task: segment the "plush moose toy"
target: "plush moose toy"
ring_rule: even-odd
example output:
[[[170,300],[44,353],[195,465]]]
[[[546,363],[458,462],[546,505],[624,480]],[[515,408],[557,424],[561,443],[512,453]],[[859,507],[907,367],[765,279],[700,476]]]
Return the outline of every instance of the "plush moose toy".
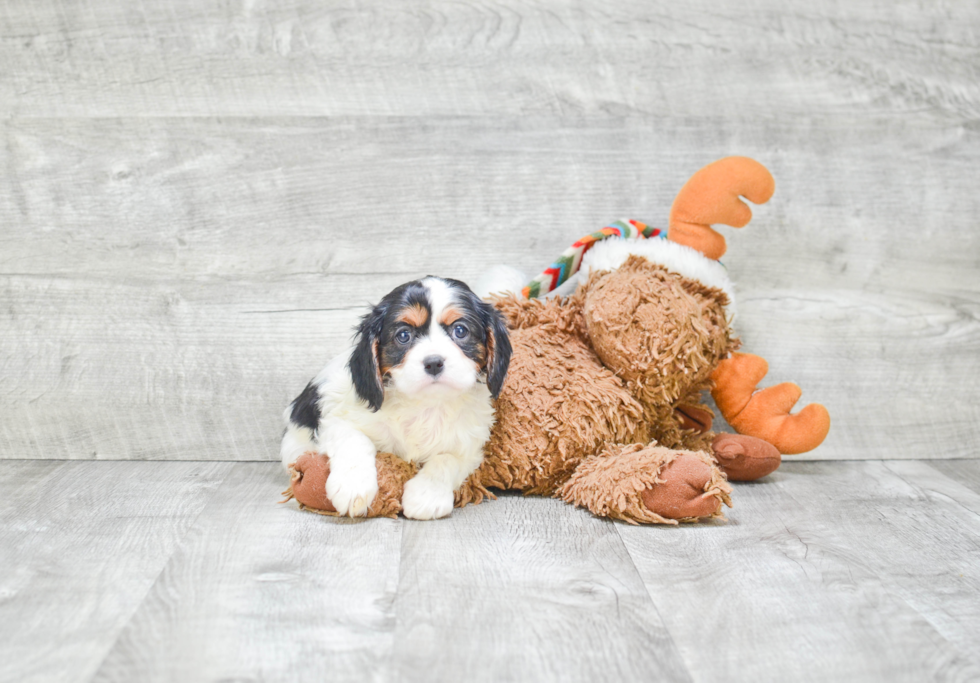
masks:
[[[773,178],[761,164],[745,157],[728,157],[702,168],[684,186],[672,206],[667,236],[636,221],[618,222],[575,243],[553,266],[525,286],[526,280],[513,270],[497,270],[483,289],[508,320],[513,351],[509,371],[496,405],[496,419],[482,465],[455,494],[457,507],[491,498],[491,488],[558,497],[603,516],[638,523],[675,523],[721,516],[722,503],[731,506],[729,481],[755,480],[776,470],[783,454],[805,452],[821,444],[829,429],[829,414],[817,403],[790,415],[801,389],[788,383],[757,391],[768,367],[762,358],[736,352],[739,344],[730,327],[733,286],[718,259],[726,249],[725,239],[709,226],[720,223],[742,228],[752,217],[739,195],[759,204],[768,201],[774,190]],[[303,508],[331,515],[333,508],[325,493],[329,456],[306,452],[295,463],[286,499],[295,498]],[[379,491],[368,516],[397,516],[404,484],[417,468],[386,452],[377,456]],[[721,413],[738,434],[711,432],[713,414],[700,397],[710,389]]]

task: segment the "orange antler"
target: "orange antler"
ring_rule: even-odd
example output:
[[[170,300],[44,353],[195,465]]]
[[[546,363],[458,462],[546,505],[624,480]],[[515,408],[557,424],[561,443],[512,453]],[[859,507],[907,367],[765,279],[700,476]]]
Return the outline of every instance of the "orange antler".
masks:
[[[712,375],[713,385],[712,394],[721,413],[732,427],[741,434],[757,437],[772,444],[783,454],[798,454],[814,449],[822,443],[830,429],[830,416],[825,407],[819,404],[810,404],[794,415],[789,412],[801,396],[801,389],[794,383],[784,383],[756,391],[756,387],[768,371],[768,364],[763,358],[750,354],[736,353],[721,362]]]
[[[771,197],[775,188],[774,179],[767,169],[757,161],[744,157],[733,156],[724,158],[707,165],[695,173],[682,188],[675,199],[670,212],[668,239],[695,249],[712,259],[719,259],[726,251],[725,239],[709,226],[719,223],[739,228],[747,224],[752,218],[751,210],[738,196],[743,196],[756,204],[766,203]]]

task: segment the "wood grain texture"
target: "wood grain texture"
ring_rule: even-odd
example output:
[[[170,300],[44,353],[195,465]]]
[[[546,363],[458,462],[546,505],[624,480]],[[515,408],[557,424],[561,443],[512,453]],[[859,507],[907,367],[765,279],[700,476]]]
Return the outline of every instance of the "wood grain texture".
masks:
[[[355,521],[330,519],[275,503],[288,480],[279,463],[238,463],[171,558],[91,680],[96,681],[204,681],[229,680],[295,681],[300,680],[387,681],[396,623],[394,607],[398,585],[402,522],[384,519]]]
[[[355,522],[325,518],[270,504],[269,495],[284,478],[277,464],[239,464],[178,550],[94,677],[95,681],[164,680],[418,680],[435,681],[524,679],[532,671],[536,680],[595,680],[611,674],[667,680],[690,680],[612,527],[554,501],[507,497],[493,505],[458,511],[451,519],[428,524],[386,520]]]
[[[520,679],[590,681],[614,676],[626,679],[690,680],[613,527],[555,501],[507,496],[493,504],[457,511],[450,519],[431,523],[383,520],[355,522],[325,518],[270,504],[269,494],[284,478],[275,464],[239,464],[163,572],[93,680],[311,680],[488,681]]]
[[[736,680],[974,680],[980,673],[980,603],[976,599],[980,585],[980,519],[975,511],[980,496],[932,469],[924,462],[790,463],[758,483],[737,485],[729,523],[723,530],[706,525],[656,534],[647,529],[616,526],[695,680],[716,680],[734,675]]]
[[[91,677],[161,572],[181,540],[233,465],[227,463],[154,463],[150,469],[143,462],[86,463],[6,461],[0,465],[0,681],[34,682],[85,681]]]
[[[969,489],[975,493],[980,494],[980,464],[978,464],[978,460],[975,456],[973,459],[959,460],[952,461],[948,460],[942,461],[936,461],[933,468],[950,479]],[[969,508],[980,515],[980,510],[971,507]]]
[[[391,679],[411,681],[473,681],[529,680],[552,681],[643,680],[691,680],[675,646],[612,525],[551,499],[506,495],[491,503],[455,511],[450,518],[434,523],[405,522],[397,603],[397,624]]]
[[[6,234],[0,274],[0,357],[4,370],[0,385],[0,453],[3,457],[263,460],[275,458],[281,410],[326,360],[345,346],[362,307],[401,282],[430,272],[473,280],[489,261],[513,264],[533,274],[573,238],[616,215],[635,215],[663,225],[671,198],[689,173],[706,161],[703,123],[648,129],[639,122],[520,122],[506,134],[496,121],[310,120],[294,122],[163,120],[5,122],[10,173],[0,179],[0,203],[22,223]],[[745,126],[719,122],[713,149],[754,154],[768,162],[779,181],[776,196],[744,231],[729,230],[728,266],[740,290],[738,328],[746,348],[770,360],[770,382],[795,380],[805,388],[804,399],[825,402],[835,419],[831,437],[813,458],[920,458],[967,457],[980,436],[980,389],[952,378],[980,373],[980,233],[972,229],[970,204],[980,202],[970,186],[980,154],[976,133],[961,130],[965,148],[949,156],[950,127],[855,121],[834,131],[789,123]],[[935,199],[910,208],[905,198],[913,185]],[[907,239],[903,225],[914,225],[923,239]],[[766,153],[762,140],[793,151]]]
[[[326,360],[345,346],[361,307],[407,279],[432,273],[472,280],[493,261],[537,273],[576,238],[615,217],[632,216],[663,226],[675,191],[702,164],[730,153],[754,156],[771,168],[778,191],[744,231],[730,230],[725,262],[740,290],[738,330],[746,349],[770,360],[770,382],[797,381],[806,400],[826,403],[834,420],[829,440],[811,459],[975,457],[980,435],[980,388],[959,378],[980,376],[980,200],[974,188],[980,160],[980,22],[973,4],[884,3],[827,7],[763,0],[728,7],[629,0],[549,3],[347,2],[138,3],[13,0],[0,7],[0,396],[0,458],[274,460],[282,409]]]
[[[705,0],[681,4],[643,0],[463,3],[435,0],[362,3],[257,0],[203,5],[192,0],[130,4],[99,0],[81,5],[50,0],[10,0],[0,18],[0,62],[6,66],[0,80],[0,116],[186,116],[555,114],[564,116],[642,114],[700,117],[708,111],[726,118],[808,117],[817,112],[894,112],[972,120],[979,118],[980,11],[974,3],[865,2],[847,5],[758,0],[722,6]]]
[[[980,492],[964,484],[980,477],[976,459],[944,462],[914,461],[790,463],[758,483],[736,485],[728,522],[676,527],[635,527],[601,520],[557,500],[508,495],[430,523],[383,519],[354,522],[302,513],[292,504],[276,505],[285,477],[278,463],[0,462],[0,681],[428,680],[616,680],[971,681],[980,676]]]

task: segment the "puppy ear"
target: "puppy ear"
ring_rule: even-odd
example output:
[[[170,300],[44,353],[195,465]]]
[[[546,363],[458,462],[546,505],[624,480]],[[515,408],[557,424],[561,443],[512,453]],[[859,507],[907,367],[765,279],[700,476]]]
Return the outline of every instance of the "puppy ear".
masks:
[[[385,313],[385,309],[380,305],[363,318],[355,335],[356,343],[348,364],[356,395],[368,404],[372,411],[377,412],[383,403],[384,389],[380,363],[379,347]]]
[[[498,397],[503,385],[511,359],[512,349],[506,324],[503,315],[495,308],[489,304],[481,302],[484,314],[487,333],[486,340],[487,362],[486,366],[487,378],[487,384],[493,398]]]

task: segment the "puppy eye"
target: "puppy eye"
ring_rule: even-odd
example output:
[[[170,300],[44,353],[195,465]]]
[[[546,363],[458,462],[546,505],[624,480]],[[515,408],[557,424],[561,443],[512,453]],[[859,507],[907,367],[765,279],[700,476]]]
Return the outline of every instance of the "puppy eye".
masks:
[[[413,336],[410,331],[406,329],[400,329],[395,335],[396,340],[400,343],[404,344],[409,342]]]
[[[460,324],[456,324],[452,329],[453,338],[461,340],[467,337],[469,333],[468,329],[464,326]]]

